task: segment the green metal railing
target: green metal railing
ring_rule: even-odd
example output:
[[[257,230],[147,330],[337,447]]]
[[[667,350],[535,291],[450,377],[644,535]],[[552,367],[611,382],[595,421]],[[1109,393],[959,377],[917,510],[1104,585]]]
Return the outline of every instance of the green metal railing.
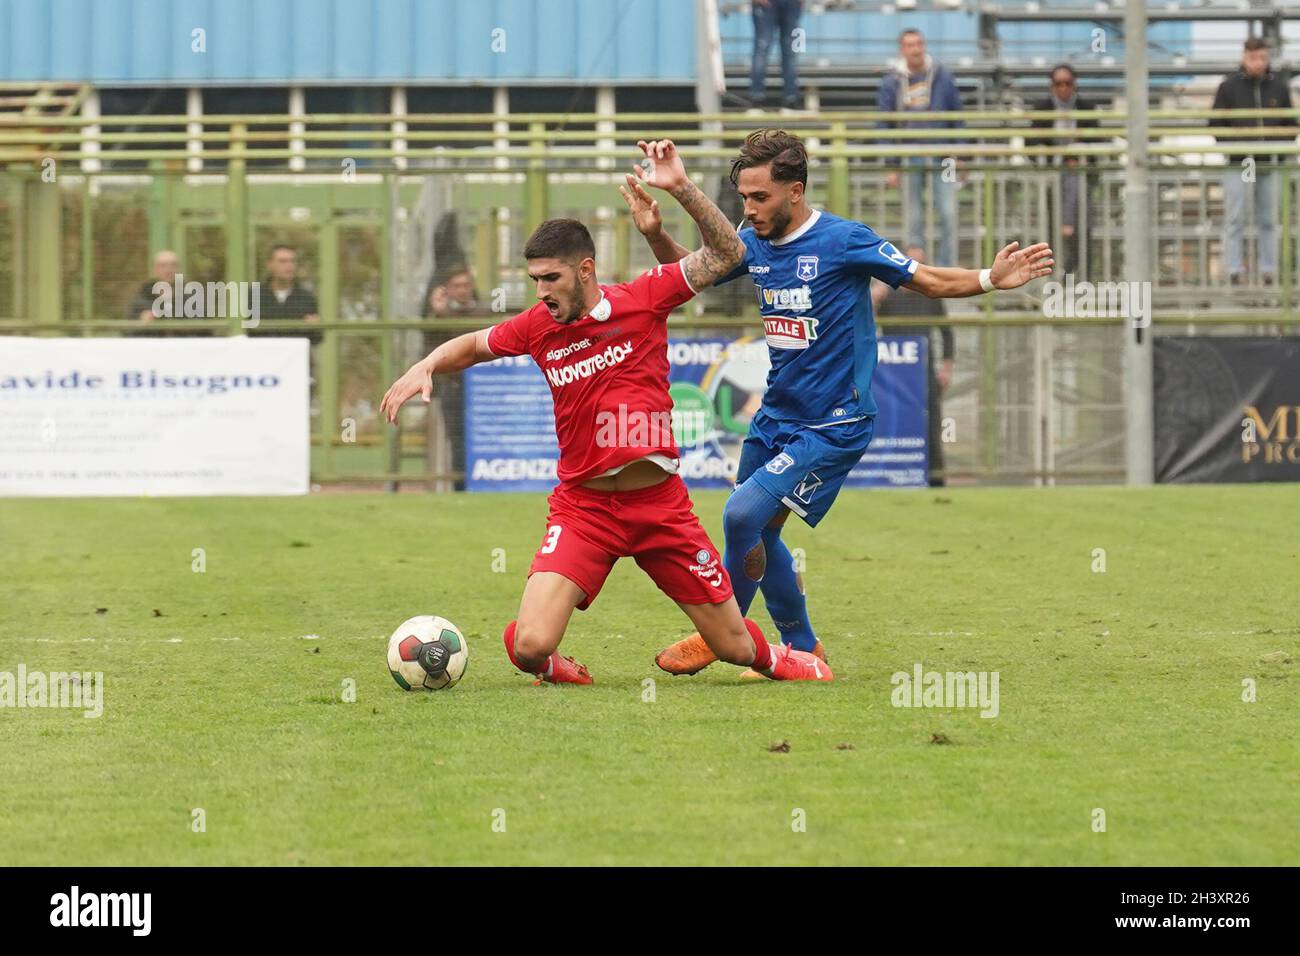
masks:
[[[49,117],[0,116],[0,176],[12,257],[10,318],[0,318],[0,334],[70,335],[139,333],[138,323],[109,318],[100,289],[105,201],[101,188],[135,188],[148,210],[147,251],[177,247],[196,223],[221,229],[224,282],[254,278],[257,235],[297,226],[311,230],[317,242],[315,275],[324,340],[316,351],[318,418],[314,480],[424,480],[447,475],[403,468],[403,444],[420,442],[387,429],[365,435],[361,443],[380,450],[378,463],[360,470],[337,457],[343,342],[369,341],[376,347],[379,381],[391,381],[409,357],[411,333],[448,333],[483,327],[501,315],[425,320],[405,317],[393,294],[401,269],[391,248],[400,210],[413,207],[423,177],[454,177],[460,198],[483,207],[471,246],[478,274],[500,283],[503,269],[499,225],[523,236],[554,211],[616,205],[613,187],[636,154],[636,138],[674,138],[694,174],[722,175],[747,132],[760,125],[778,125],[800,133],[812,147],[814,199],[834,213],[849,215],[856,189],[878,185],[888,160],[961,156],[978,189],[976,243],[984,263],[997,251],[996,176],[1013,171],[1028,177],[1056,174],[1036,159],[1084,158],[1096,173],[1122,169],[1124,114],[1109,110],[1074,115],[1103,125],[1084,130],[1031,129],[1028,121],[1058,117],[1056,113],[982,112],[928,115],[967,123],[960,131],[879,129],[898,115],[867,112],[755,117],[732,114],[537,114],[517,115],[371,114]],[[1227,117],[1295,122],[1300,110],[1212,111],[1152,111],[1149,150],[1154,162],[1180,166],[1223,152],[1221,145],[1177,141],[1214,134],[1240,148],[1290,157],[1298,146],[1261,138],[1296,133],[1292,126],[1216,130],[1202,124]],[[1117,328],[1120,319],[1047,319],[1027,301],[1009,309],[1005,298],[987,297],[976,314],[950,316],[946,324],[978,331],[984,369],[997,366],[995,331],[1043,326]],[[1279,309],[1206,312],[1190,307],[1156,308],[1155,324],[1296,326],[1292,235],[1283,225]],[[344,320],[345,293],[339,260],[350,228],[377,234],[378,296],[366,321]],[[80,217],[76,315],[64,307],[63,206],[75,197]],[[614,261],[601,278],[630,278],[641,250],[626,215],[612,220]],[[755,309],[736,314],[672,319],[677,334],[759,330]],[[242,334],[239,317],[156,321],[150,330]],[[1289,165],[1282,195],[1282,223],[1292,223],[1295,166]],[[997,446],[997,421],[982,419],[987,446]],[[305,225],[284,213],[286,204],[309,211]],[[52,158],[63,189],[50,189],[46,175]],[[932,323],[894,319],[881,324],[900,329]],[[266,321],[264,330],[295,330],[299,324]],[[690,227],[682,215],[666,208],[674,229]],[[1008,474],[993,457],[983,461],[987,473]],[[981,394],[992,397],[998,385],[986,373]]]

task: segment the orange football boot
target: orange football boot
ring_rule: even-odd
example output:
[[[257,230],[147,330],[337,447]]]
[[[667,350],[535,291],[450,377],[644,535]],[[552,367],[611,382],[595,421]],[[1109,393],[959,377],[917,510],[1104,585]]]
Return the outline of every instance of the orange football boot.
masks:
[[[700,634],[696,632],[662,650],[656,657],[655,662],[660,668],[673,675],[690,675],[699,672],[717,659]]]

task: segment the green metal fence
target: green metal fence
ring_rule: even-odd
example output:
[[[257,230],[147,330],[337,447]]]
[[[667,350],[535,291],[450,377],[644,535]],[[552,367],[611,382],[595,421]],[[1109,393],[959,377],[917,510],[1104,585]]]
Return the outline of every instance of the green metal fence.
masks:
[[[961,145],[939,143],[951,130],[878,130],[881,114],[821,114],[815,117],[659,115],[400,116],[378,115],[0,118],[0,334],[117,335],[142,332],[122,311],[158,249],[174,249],[187,277],[235,282],[256,280],[272,243],[292,243],[319,300],[323,340],[313,348],[313,477],[317,482],[418,481],[445,488],[455,477],[445,448],[460,423],[434,409],[408,411],[401,433],[381,426],[374,412],[386,384],[440,336],[487,325],[531,300],[519,250],[534,225],[552,215],[575,215],[592,224],[603,281],[625,280],[652,263],[615,190],[641,136],[669,136],[679,143],[689,168],[717,196],[735,148],[750,128],[778,123],[805,136],[814,159],[809,192],[814,205],[865,220],[887,236],[902,226],[902,195],[885,185],[886,162],[906,156],[964,160],[958,249],[965,264],[985,263],[1007,239],[1056,239],[1050,207],[1058,197],[1062,158],[1086,159],[1087,194],[1104,214],[1095,224],[1096,280],[1122,277],[1122,113],[1088,113],[1102,128],[1064,132],[1028,128],[1032,113],[964,113]],[[946,398],[957,436],[947,454],[952,477],[1009,481],[1096,480],[1123,475],[1119,319],[1047,320],[1040,307],[1040,290],[956,303],[947,320],[957,329],[958,375]],[[1153,242],[1201,242],[1217,211],[1213,172],[1201,164],[1219,151],[1206,137],[1209,110],[1152,113],[1153,177],[1174,187],[1150,209]],[[1280,285],[1266,305],[1220,302],[1205,252],[1164,285],[1153,320],[1159,327],[1248,328],[1265,333],[1294,328],[1294,163],[1283,169]],[[481,298],[499,309],[455,318],[420,319],[431,211],[454,209]],[[757,332],[757,310],[750,296],[712,289],[670,320],[675,335]],[[151,322],[149,333],[242,334],[238,317]],[[662,208],[675,235],[694,235],[690,221],[668,200]],[[1226,133],[1242,143],[1287,130],[1272,127]],[[299,331],[297,323],[264,322],[265,330]],[[1299,111],[1264,111],[1260,119],[1294,118]],[[1295,141],[1263,147],[1291,157]]]

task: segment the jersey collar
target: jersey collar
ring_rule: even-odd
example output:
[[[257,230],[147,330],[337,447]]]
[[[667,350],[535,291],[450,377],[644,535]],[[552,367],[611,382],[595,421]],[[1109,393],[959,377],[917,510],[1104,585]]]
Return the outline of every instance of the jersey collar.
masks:
[[[566,325],[571,327],[587,319],[591,319],[598,322],[606,322],[612,314],[612,304],[606,296],[604,288],[602,286],[600,299],[589,311]]]
[[[603,322],[609,319],[612,311],[612,305],[606,296],[602,287],[600,301],[583,317],[589,317],[599,322]]]
[[[770,240],[772,246],[781,246],[793,242],[809,231],[819,219],[821,214],[820,210],[814,209],[808,218],[800,227],[793,232],[778,239]]]

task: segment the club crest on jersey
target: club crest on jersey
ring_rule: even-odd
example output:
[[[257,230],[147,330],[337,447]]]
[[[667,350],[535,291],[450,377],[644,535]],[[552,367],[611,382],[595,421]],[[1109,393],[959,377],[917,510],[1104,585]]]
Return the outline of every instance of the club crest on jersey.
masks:
[[[764,318],[764,327],[767,344],[772,348],[783,349],[808,349],[810,341],[817,339],[816,327],[819,320],[808,317],[772,316]]]
[[[787,453],[783,452],[767,463],[765,467],[770,473],[779,475],[794,464],[794,459]]]
[[[805,311],[811,308],[811,290],[807,285],[797,288],[769,289],[765,288],[761,290],[761,301],[766,307],[788,311]]]
[[[819,257],[815,255],[799,255],[797,259],[796,275],[798,279],[805,282],[815,279],[818,274]]]
[[[696,563],[688,565],[690,571],[714,588],[720,587],[723,582],[723,571],[717,560],[709,551],[702,549],[696,553]]]

